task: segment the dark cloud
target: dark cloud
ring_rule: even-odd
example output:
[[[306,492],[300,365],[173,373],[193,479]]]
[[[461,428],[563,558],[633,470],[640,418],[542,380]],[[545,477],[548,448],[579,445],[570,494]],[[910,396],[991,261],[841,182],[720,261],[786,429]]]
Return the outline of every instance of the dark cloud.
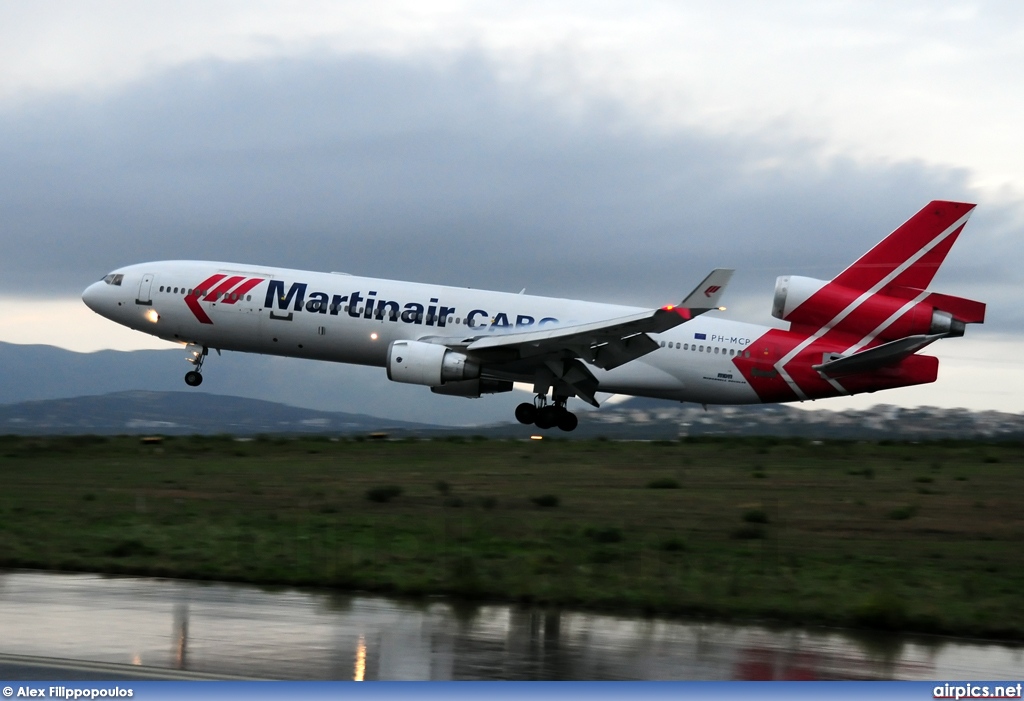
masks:
[[[774,276],[791,273],[830,277],[932,198],[976,198],[963,171],[912,163],[862,164],[818,157],[818,145],[781,138],[770,131],[740,137],[712,136],[702,130],[655,131],[614,103],[596,101],[581,111],[499,80],[486,61],[472,53],[445,67],[371,58],[279,59],[238,64],[205,62],[162,73],[114,92],[88,98],[61,96],[9,107],[0,116],[0,293],[75,294],[109,269],[132,262],[172,258],[209,258],[481,287],[651,305],[676,300],[714,265],[738,268],[730,303],[746,307],[754,294],[766,318]],[[976,216],[940,278],[948,291],[986,299],[980,281],[1005,322],[1024,323],[1014,303],[1022,245],[1013,209],[985,206]]]

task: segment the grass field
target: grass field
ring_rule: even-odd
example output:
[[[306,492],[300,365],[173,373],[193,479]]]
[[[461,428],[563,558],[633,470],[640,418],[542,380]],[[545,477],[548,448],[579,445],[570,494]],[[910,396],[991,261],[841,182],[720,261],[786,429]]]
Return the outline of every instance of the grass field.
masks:
[[[623,611],[842,625],[1024,639],[1024,469],[1020,444],[859,444],[735,438],[652,443],[450,440],[393,442],[266,439],[240,443],[229,438],[168,438],[158,445],[144,445],[136,438],[0,438],[0,565],[333,587],[418,595],[435,593]]]

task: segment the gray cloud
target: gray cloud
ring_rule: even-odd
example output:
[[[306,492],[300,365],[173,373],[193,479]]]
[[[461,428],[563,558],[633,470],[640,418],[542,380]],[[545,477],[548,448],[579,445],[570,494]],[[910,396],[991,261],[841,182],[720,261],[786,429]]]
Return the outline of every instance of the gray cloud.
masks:
[[[738,268],[729,304],[767,316],[774,276],[790,273],[830,277],[932,198],[975,200],[966,171],[911,163],[861,164],[839,158],[818,159],[818,144],[795,142],[772,131],[737,137],[713,136],[699,130],[657,131],[614,103],[596,101],[581,110],[569,110],[557,100],[499,81],[485,60],[471,53],[443,68],[372,58],[278,59],[236,64],[205,62],[162,73],[119,90],[86,98],[57,95],[0,111],[0,293],[74,295],[108,270],[127,263],[166,258],[211,258],[490,288],[651,305],[677,300],[712,266]],[[939,278],[943,290],[987,300],[1003,330],[1024,326],[1015,298],[1020,278],[1013,263],[1024,255],[1017,210],[993,205],[981,207]]]

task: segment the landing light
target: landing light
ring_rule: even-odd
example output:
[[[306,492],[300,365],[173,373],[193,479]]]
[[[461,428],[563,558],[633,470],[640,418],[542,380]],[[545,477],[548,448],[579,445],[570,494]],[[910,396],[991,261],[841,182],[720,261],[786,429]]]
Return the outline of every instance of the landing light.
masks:
[[[159,320],[159,315],[157,311],[153,309],[149,309],[145,314],[145,317],[151,322],[156,324]]]
[[[720,311],[726,311],[727,308],[724,306],[722,306],[717,309]]]
[[[534,440],[540,441],[538,440],[543,440],[544,437],[541,435],[531,435],[529,439]]]
[[[370,338],[373,340],[377,340],[378,338],[378,334],[375,332],[374,332],[370,334]]]

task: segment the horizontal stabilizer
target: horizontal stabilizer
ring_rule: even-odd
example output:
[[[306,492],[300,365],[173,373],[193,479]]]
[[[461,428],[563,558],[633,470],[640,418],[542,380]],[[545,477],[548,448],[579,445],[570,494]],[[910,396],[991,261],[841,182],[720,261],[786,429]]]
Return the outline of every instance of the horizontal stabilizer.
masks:
[[[836,377],[873,371],[896,364],[935,341],[946,336],[946,334],[920,334],[896,340],[847,356],[841,356],[818,365],[813,366],[814,370],[830,377]]]

